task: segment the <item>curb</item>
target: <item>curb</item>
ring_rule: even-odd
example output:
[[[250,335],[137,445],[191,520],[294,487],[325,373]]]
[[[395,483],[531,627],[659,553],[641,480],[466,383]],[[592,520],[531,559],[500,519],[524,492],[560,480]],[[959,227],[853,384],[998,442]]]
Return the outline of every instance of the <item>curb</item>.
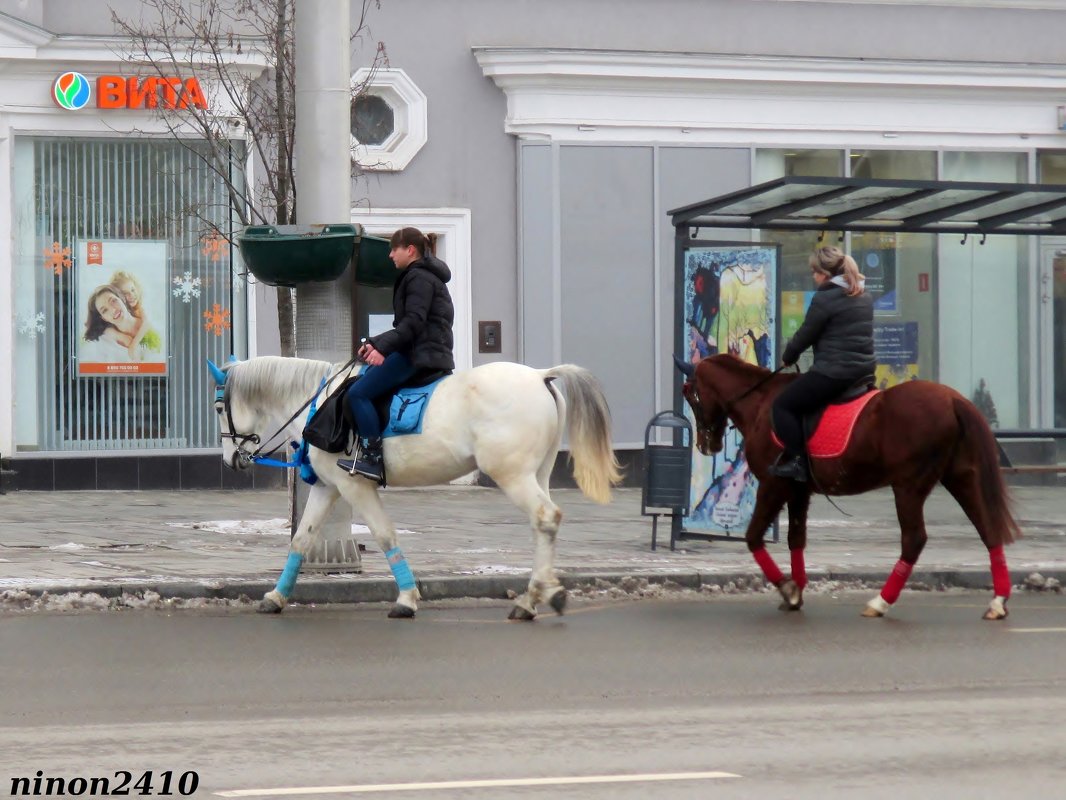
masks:
[[[152,592],[165,599],[257,600],[274,587],[274,581],[238,580],[204,582],[128,582],[111,584],[83,583],[27,588],[25,594],[38,597],[77,593],[98,595],[106,599]],[[725,588],[731,583],[738,589],[749,590],[766,585],[755,570],[735,570],[727,572],[692,571],[673,573],[629,571],[587,571],[559,575],[567,591],[618,588],[628,592],[648,585],[699,591],[705,587]],[[393,601],[397,595],[393,578],[370,578],[357,576],[350,579],[325,580],[313,577],[302,580],[296,588],[291,602],[305,604],[349,604]],[[430,577],[417,580],[423,601],[472,598],[505,599],[524,592],[528,583],[528,576],[475,575]],[[953,588],[992,590],[991,577],[987,570],[933,570],[914,572],[907,587],[917,591]],[[887,575],[886,571],[869,569],[856,571],[813,571],[807,574],[812,588],[826,581],[867,584],[873,587],[881,586]],[[1066,586],[1066,570],[1040,570],[1044,578],[1054,578]],[[1012,585],[1021,587],[1030,573],[1012,572]],[[13,587],[6,591],[24,591]]]

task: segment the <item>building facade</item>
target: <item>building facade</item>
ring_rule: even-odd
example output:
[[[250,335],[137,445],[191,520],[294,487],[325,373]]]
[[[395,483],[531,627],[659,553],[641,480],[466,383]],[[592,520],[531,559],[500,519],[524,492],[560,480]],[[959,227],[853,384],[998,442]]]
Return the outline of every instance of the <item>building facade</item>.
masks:
[[[251,475],[223,475],[218,456],[218,433],[204,360],[246,355],[254,293],[234,267],[225,237],[234,227],[223,183],[198,154],[206,145],[194,130],[174,125],[187,105],[218,107],[228,102],[211,83],[210,72],[176,68],[171,80],[158,82],[123,58],[129,46],[82,4],[14,3],[0,12],[0,184],[0,286],[0,451],[22,489],[214,488],[255,483]],[[244,142],[235,136],[232,163],[227,165],[238,184],[245,180]],[[264,66],[233,51],[229,68],[259,75]]]
[[[353,181],[353,220],[380,234],[409,223],[440,236],[439,252],[453,268],[458,366],[506,358],[541,367],[567,361],[584,365],[602,379],[612,409],[616,450],[636,454],[651,416],[675,405],[670,354],[675,340],[673,232],[667,210],[787,175],[800,175],[1066,184],[1066,60],[1057,33],[1066,21],[1066,0],[813,1],[809,0],[588,0],[532,2],[388,0],[370,16],[370,39],[385,43],[389,67],[369,74],[368,98],[352,109],[353,150],[364,170]],[[95,112],[76,116],[39,97],[63,71],[119,68],[85,46],[114,32],[71,2],[0,3],[1,81],[11,81],[0,121],[0,187],[10,251],[0,255],[0,285],[11,287],[10,300],[0,300],[0,437],[0,452],[19,463],[50,462],[55,487],[63,459],[188,458],[217,460],[208,393],[195,371],[204,354],[277,352],[273,290],[229,283],[210,272],[210,251],[188,226],[163,229],[136,206],[136,170],[94,172],[94,164],[125,163],[107,148],[132,147],[129,157],[166,159],[148,114]],[[847,234],[725,230],[711,238],[781,244],[783,291],[808,289],[807,256],[819,241],[842,244],[880,284],[878,326],[907,331],[911,345],[884,376],[887,383],[915,376],[940,381],[981,402],[1002,428],[1066,427],[1066,241],[1048,237]],[[136,224],[167,246],[169,360],[165,377],[92,377],[77,373],[76,287],[52,253],[117,237],[118,226]],[[363,333],[387,316],[389,291],[358,291],[354,324]],[[174,292],[186,274],[214,281],[195,310]],[[231,312],[228,336],[213,337],[200,317],[217,303]],[[373,48],[356,41],[352,68],[367,67]],[[86,197],[86,185],[98,204],[58,206],[58,197]],[[132,428],[127,418],[137,408],[149,409]]]
[[[643,3],[590,0],[567,4],[565,14],[548,14],[543,5],[469,0],[435,8],[403,0],[384,6],[374,21],[373,35],[387,43],[392,68],[402,70],[429,100],[426,144],[404,169],[375,173],[364,192],[370,202],[396,209],[408,201],[470,210],[475,347],[479,320],[501,320],[502,355],[473,354],[473,362],[503,356],[539,366],[571,360],[591,368],[607,386],[619,450],[640,449],[646,423],[657,411],[675,406],[670,356],[675,338],[673,232],[667,210],[788,175],[1066,184],[1064,116],[1066,61],[1053,33],[1066,19],[1066,3],[1054,1],[833,2],[777,1]],[[905,331],[911,344],[881,371],[885,385],[916,376],[947,383],[978,402],[1003,428],[1051,428],[1066,424],[1065,241],[1050,237],[847,234],[705,229],[700,237],[781,244],[781,288],[788,293],[810,289],[807,257],[820,240],[851,250],[882,293],[876,321],[885,332]],[[432,32],[432,48],[402,35],[412,18]]]

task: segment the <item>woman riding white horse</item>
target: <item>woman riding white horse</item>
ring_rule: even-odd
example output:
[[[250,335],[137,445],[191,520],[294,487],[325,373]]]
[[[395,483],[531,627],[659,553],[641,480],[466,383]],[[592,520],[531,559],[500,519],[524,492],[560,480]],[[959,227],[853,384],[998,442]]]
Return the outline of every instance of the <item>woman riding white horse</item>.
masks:
[[[490,477],[530,519],[534,538],[534,565],[527,591],[517,599],[509,618],[533,620],[539,603],[548,602],[558,614],[565,609],[566,593],[554,572],[555,542],[562,515],[550,498],[548,482],[565,431],[568,435],[576,482],[586,496],[599,503],[609,502],[611,489],[622,477],[611,447],[610,416],[599,382],[587,370],[570,364],[540,370],[509,362],[494,362],[446,377],[428,400],[421,433],[387,438],[382,449],[389,484],[396,486],[424,486],[448,482],[478,469]],[[216,395],[224,463],[235,470],[250,466],[255,445],[317,393],[318,405],[356,368],[352,366],[321,385],[338,367],[325,362],[268,356],[218,367],[210,365],[220,390]],[[299,568],[320,539],[320,527],[336,499],[343,496],[361,515],[387,558],[400,591],[390,617],[413,617],[420,597],[414,577],[397,543],[396,530],[381,505],[377,482],[338,467],[336,454],[309,447],[309,460],[319,480],[313,485],[281,578],[260,604],[260,611],[281,611],[292,594]],[[292,439],[300,439],[305,418],[299,414],[285,428]]]

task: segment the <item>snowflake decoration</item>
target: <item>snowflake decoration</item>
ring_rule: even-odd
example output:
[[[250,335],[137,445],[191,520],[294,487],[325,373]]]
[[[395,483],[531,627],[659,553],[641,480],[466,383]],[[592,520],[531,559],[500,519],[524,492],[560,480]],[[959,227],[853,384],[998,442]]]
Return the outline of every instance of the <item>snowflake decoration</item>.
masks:
[[[190,272],[185,272],[180,276],[173,278],[173,283],[175,287],[173,290],[173,296],[181,298],[184,303],[189,304],[192,298],[200,296],[201,279],[197,277],[194,278]]]
[[[224,330],[231,328],[230,319],[230,310],[221,308],[220,304],[214,303],[212,309],[204,312],[203,317],[207,320],[204,325],[205,331],[213,332],[216,336],[221,337]]]
[[[23,335],[27,336],[31,339],[35,339],[38,333],[44,333],[45,329],[45,316],[43,312],[38,312],[33,315],[25,315],[19,314],[16,319],[18,332]]]
[[[50,248],[44,250],[45,260],[45,268],[52,270],[58,276],[62,275],[63,269],[71,266],[70,252],[70,247],[62,247],[58,241],[54,241]]]
[[[212,262],[216,262],[220,260],[225,242],[224,238],[216,233],[208,235],[202,238],[201,243],[201,254],[205,256],[209,256]]]

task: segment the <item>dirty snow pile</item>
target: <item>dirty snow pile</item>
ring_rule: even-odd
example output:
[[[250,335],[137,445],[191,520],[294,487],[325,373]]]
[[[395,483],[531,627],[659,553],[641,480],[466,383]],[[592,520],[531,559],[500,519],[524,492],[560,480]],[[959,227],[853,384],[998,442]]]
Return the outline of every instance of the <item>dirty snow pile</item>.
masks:
[[[74,592],[58,594],[43,593],[36,595],[20,590],[0,590],[0,611],[49,612],[106,611],[129,609],[199,609],[211,607],[238,607],[252,604],[252,599],[245,597],[236,600],[197,598],[193,599],[165,598],[151,590],[133,593],[125,593],[117,597],[107,598],[92,592]]]
[[[1062,593],[1062,585],[1060,581],[1053,577],[1046,577],[1035,571],[1027,577],[1023,584],[1024,588],[1029,591]]]

